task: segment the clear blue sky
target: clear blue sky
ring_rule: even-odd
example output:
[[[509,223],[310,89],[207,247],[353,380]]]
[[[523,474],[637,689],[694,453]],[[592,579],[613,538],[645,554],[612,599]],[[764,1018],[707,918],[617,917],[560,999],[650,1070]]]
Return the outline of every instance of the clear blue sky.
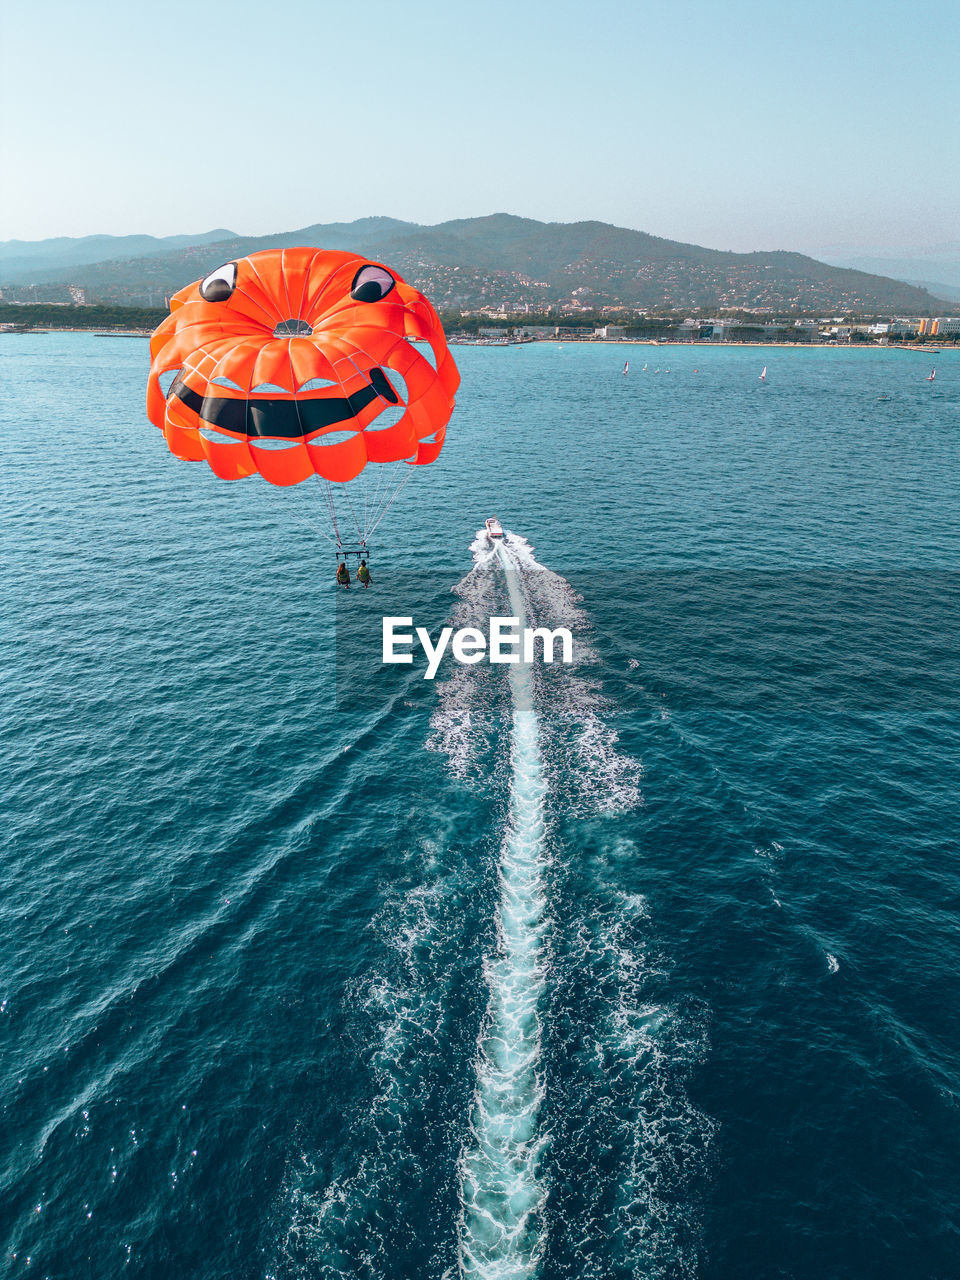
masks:
[[[902,0],[703,0],[595,2],[588,0],[318,0],[72,1],[11,2],[0,19],[1,239],[134,232],[162,235],[226,227],[251,235],[379,213],[427,223],[502,210],[558,222],[592,217],[718,248],[917,247],[957,239],[960,210],[960,129],[957,124],[960,2],[919,5]]]

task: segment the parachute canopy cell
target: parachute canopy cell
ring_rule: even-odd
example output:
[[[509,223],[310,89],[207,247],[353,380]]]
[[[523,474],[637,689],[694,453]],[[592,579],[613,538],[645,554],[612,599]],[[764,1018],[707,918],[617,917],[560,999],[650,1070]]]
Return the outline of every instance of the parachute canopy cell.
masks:
[[[289,486],[313,476],[346,484],[369,465],[397,462],[426,465],[439,456],[460,379],[436,313],[427,299],[389,268],[354,254],[305,247],[263,251],[228,263],[173,296],[170,314],[152,335],[146,412],[178,459],[207,462],[218,477],[231,481],[258,473],[274,485]],[[165,391],[160,382],[164,375],[173,378]]]

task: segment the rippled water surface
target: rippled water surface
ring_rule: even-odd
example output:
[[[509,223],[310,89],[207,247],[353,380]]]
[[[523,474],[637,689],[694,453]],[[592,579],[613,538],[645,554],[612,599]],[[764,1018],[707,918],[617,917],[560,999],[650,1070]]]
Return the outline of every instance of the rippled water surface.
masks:
[[[458,349],[464,386],[441,461],[414,476],[378,534],[372,592],[336,596],[317,492],[218,482],[204,467],[176,463],[143,415],[146,341],[56,334],[0,336],[4,512],[3,860],[0,864],[0,1273],[13,1277],[410,1278],[945,1278],[956,1275],[960,1216],[959,674],[956,654],[960,492],[960,353],[929,358],[907,351],[645,348],[596,345]],[[574,632],[574,666],[500,667],[380,668],[375,642],[389,610],[467,626],[500,612]],[[497,552],[476,531],[494,511],[511,533]]]

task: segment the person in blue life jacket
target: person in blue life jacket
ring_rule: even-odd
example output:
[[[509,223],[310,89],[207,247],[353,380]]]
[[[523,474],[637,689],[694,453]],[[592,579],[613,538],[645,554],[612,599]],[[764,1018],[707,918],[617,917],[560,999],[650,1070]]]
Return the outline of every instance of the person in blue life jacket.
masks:
[[[370,585],[371,579],[369,569],[365,560],[361,558],[356,578],[362,584],[365,590]]]
[[[349,590],[351,580],[348,568],[344,561],[339,561],[336,573],[336,580],[337,584]]]

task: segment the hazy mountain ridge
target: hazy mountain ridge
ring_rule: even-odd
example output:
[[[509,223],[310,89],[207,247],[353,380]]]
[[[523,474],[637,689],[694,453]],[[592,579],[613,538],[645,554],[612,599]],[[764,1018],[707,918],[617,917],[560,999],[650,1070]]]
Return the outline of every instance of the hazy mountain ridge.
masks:
[[[845,266],[907,280],[937,280],[960,289],[960,240],[922,249],[908,249],[897,252],[875,249],[850,250],[835,246],[824,248],[819,255],[822,260],[833,265]]]
[[[946,284],[939,282],[920,279],[907,281],[919,288],[924,289],[935,297],[944,299],[953,304],[954,311],[958,310],[957,305],[960,301],[960,285]]]
[[[82,286],[90,301],[153,305],[227,260],[267,248],[304,244],[357,251],[392,265],[441,307],[472,309],[487,305],[521,308],[576,302],[589,306],[702,308],[739,307],[750,309],[935,313],[948,305],[922,289],[891,278],[827,264],[801,254],[784,251],[741,254],[682,243],[601,222],[545,223],[503,213],[424,226],[386,217],[364,218],[351,223],[319,224],[273,235],[248,237],[212,232],[177,245],[166,239],[160,252],[130,257],[129,242],[151,237],[118,237],[125,250],[105,260],[66,267],[62,260],[50,261],[29,282],[46,287]],[[7,246],[0,246],[0,277],[6,285],[18,283],[9,275]]]
[[[830,264],[888,276],[928,290],[932,295],[955,302],[960,301],[960,241],[927,249],[894,254],[882,252],[851,253],[837,249],[824,250],[822,260]]]
[[[121,261],[181,250],[190,246],[216,243],[232,237],[237,233],[221,228],[196,235],[157,237],[147,235],[67,237],[60,237],[38,241],[11,240],[0,243],[0,275],[5,283],[31,283],[48,278],[51,272],[61,272],[109,260]]]

